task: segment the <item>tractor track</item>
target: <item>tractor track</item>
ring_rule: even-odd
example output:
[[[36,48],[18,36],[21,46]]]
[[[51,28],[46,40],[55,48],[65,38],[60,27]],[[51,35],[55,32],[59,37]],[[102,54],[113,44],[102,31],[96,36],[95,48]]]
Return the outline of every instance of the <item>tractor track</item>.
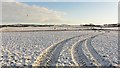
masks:
[[[110,62],[108,61],[110,60],[105,59],[98,53],[97,52],[91,44],[91,40],[96,37],[100,35],[105,34],[103,33],[99,34],[96,35],[92,36],[91,36],[82,40],[80,40],[74,44],[73,48],[72,46],[72,51],[71,52],[72,58],[76,66],[112,66]],[[86,50],[88,51],[85,51]]]
[[[66,55],[60,52],[63,51],[65,47],[65,46],[70,47],[70,56],[69,56],[72,61],[71,61],[73,66],[110,66],[111,64],[108,60],[104,59],[101,55],[99,55],[91,44],[91,41],[93,38],[103,34],[105,33],[99,33],[95,35],[90,35],[86,34],[78,36],[70,37],[72,38],[65,39],[54,44],[47,48],[44,52],[39,55],[33,65],[34,66],[56,66],[59,61],[58,60],[58,59],[61,60],[60,56],[62,55],[62,56]],[[69,43],[71,40],[72,42],[75,38],[79,38],[75,41],[78,41],[71,44],[66,44]],[[66,58],[65,61],[67,58],[69,57],[64,57]],[[67,48],[66,51],[67,52],[68,52]],[[86,48],[87,51],[85,51]],[[87,56],[88,54],[89,56],[89,57]],[[80,37],[82,36],[83,38]],[[87,55],[86,53],[87,52]],[[64,64],[64,61],[63,62]]]
[[[71,40],[75,38],[79,37],[84,35],[80,35],[80,36],[75,36],[67,39],[64,39],[64,40],[60,41],[50,46],[50,47],[49,47],[42,53],[37,57],[36,61],[33,63],[33,66],[55,66],[58,60],[61,51],[64,45],[65,46],[67,42],[69,42]],[[84,34],[85,35],[85,34]]]

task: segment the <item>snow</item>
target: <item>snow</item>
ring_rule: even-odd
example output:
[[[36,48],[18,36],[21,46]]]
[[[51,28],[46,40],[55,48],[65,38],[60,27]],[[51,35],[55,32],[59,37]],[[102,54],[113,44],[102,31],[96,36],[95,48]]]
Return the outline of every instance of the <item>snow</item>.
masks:
[[[85,31],[45,31],[27,32],[1,32],[0,35],[1,38],[0,43],[1,44],[0,49],[0,65],[15,66],[13,65],[20,66],[27,65],[31,65],[35,62],[37,57],[42,53],[49,47],[57,42],[59,42],[61,40],[67,39],[73,37],[75,37],[69,40],[64,42],[62,46],[62,44],[59,44],[55,51],[54,49],[53,52],[55,55],[49,55],[52,57],[56,55],[57,51],[56,53],[57,48],[61,49],[60,53],[58,55],[58,59],[54,59],[57,61],[53,61],[57,63],[51,65],[66,66],[73,66],[75,65],[72,58],[71,57],[71,49],[74,44],[78,41],[88,37],[93,36],[102,32],[97,31],[92,31],[92,30],[87,31],[83,30]],[[110,60],[111,63],[113,64],[117,64],[117,59],[118,53],[117,55],[118,43],[118,33],[114,31],[115,32],[111,31],[108,34],[107,32],[103,35],[101,35],[94,38],[93,39],[91,43],[92,45],[95,49],[100,55],[105,56],[104,58]],[[85,56],[86,54],[87,56],[87,51],[85,50],[85,46],[80,46],[83,48],[83,52],[86,52]],[[79,35],[84,35],[86,36],[81,36]],[[74,36],[79,36],[81,37],[76,37]],[[92,59],[89,60],[92,62]],[[102,31],[103,33],[105,32],[103,31]],[[30,30],[32,30],[31,28]]]
[[[50,31],[55,30],[53,31],[58,30],[73,30],[71,31],[76,30],[81,30],[94,29],[99,29],[97,30],[101,29],[106,30],[111,30],[116,31],[120,29],[117,27],[101,27],[103,28],[99,27],[90,27],[78,26],[80,27],[74,26],[51,26],[49,27],[6,27],[0,28],[0,31],[6,31],[4,32],[11,31],[25,31],[23,32],[28,31],[44,31],[49,30]]]
[[[2,35],[1,50],[0,48],[1,53],[0,55],[2,59],[1,60],[0,64],[5,65],[3,64],[12,65],[28,65],[33,63],[38,55],[46,49],[46,48],[62,39],[68,38],[71,37],[76,36],[87,33],[94,32],[92,31],[42,31],[38,32],[3,32],[1,33]],[[8,62],[6,61],[7,59],[8,61]]]
[[[106,59],[107,59],[114,65],[118,64],[117,59],[118,61],[117,57],[118,59],[118,32],[116,31],[117,32],[113,31],[108,32],[110,33],[106,33],[103,35],[101,35],[93,39],[92,42],[93,47],[97,50],[96,51]]]

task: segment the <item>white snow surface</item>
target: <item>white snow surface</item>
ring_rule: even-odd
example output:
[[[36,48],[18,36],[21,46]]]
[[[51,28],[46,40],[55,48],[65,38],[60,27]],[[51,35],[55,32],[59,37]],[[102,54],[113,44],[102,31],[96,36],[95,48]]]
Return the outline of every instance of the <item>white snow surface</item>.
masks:
[[[93,46],[100,55],[101,55],[106,59],[107,59],[114,65],[118,64],[118,32],[116,31],[111,31],[108,33],[103,34],[105,35],[101,35],[97,37],[96,37],[92,40],[92,44]]]
[[[93,33],[93,31],[42,31],[38,32],[2,32],[1,34],[2,38],[0,49],[1,53],[0,54],[0,65],[5,65],[9,66],[14,65],[20,66],[21,65],[31,65],[35,60],[39,54],[43,52],[46,48],[55,43],[63,39],[69,38],[71,37],[80,35],[88,33]]]
[[[88,34],[90,34],[87,36],[91,36],[95,34],[99,34],[101,32],[97,31],[40,31],[38,32],[1,32],[0,35],[1,38],[0,43],[0,65],[15,66],[13,65],[17,66],[28,65],[32,65],[38,56],[48,47],[57,42],[63,40],[61,39],[66,39],[71,37],[83,35]],[[118,32],[114,31],[109,31],[111,32],[107,32],[103,35],[98,36],[94,38],[93,39],[91,43],[93,47],[94,47],[96,51],[106,59],[107,59],[113,64],[117,64],[117,60],[118,52],[117,53],[118,45]],[[66,42],[65,46],[63,46],[62,50],[58,59],[56,65],[63,65],[67,66],[70,65],[74,65],[70,56],[70,49],[72,45],[73,44],[79,40],[85,37],[84,36],[77,38],[73,39],[70,41]]]

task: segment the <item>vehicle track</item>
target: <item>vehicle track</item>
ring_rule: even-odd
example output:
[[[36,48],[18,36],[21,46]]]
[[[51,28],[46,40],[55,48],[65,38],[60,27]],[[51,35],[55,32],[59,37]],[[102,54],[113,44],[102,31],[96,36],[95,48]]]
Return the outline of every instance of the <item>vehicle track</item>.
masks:
[[[98,54],[91,44],[91,40],[95,37],[97,37],[99,35],[104,34],[102,33],[100,34],[96,34],[98,35],[91,36],[82,40],[80,40],[74,44],[73,48],[72,46],[72,51],[71,52],[72,58],[76,66],[111,66],[111,64],[108,60],[104,59],[101,55]],[[91,57],[93,61],[94,59],[94,62],[91,62]],[[87,51],[83,51],[86,49],[87,49]],[[89,57],[87,56],[88,54],[89,52]],[[88,52],[87,54],[85,53]]]
[[[95,62],[96,60],[98,64],[99,62],[99,65],[104,66],[111,66],[112,64],[108,61],[110,60],[105,59],[98,53],[97,52],[94,48],[91,43],[91,41],[95,36],[91,38],[90,38],[85,41],[86,42],[86,46],[90,53],[93,57],[95,60]]]
[[[73,44],[81,38],[81,35],[80,37],[76,37],[72,39],[67,42],[65,42],[67,43],[63,45],[65,46],[63,46],[61,51],[60,52],[56,65],[57,66],[75,66],[74,62],[72,60],[71,55],[70,51],[71,53],[71,48]]]
[[[66,45],[67,43],[76,38],[83,36],[84,38],[82,38],[77,42],[73,45],[70,45],[69,46],[69,47],[71,46],[71,51],[70,55],[71,55],[70,57],[73,63],[73,65],[78,66],[100,66],[98,65],[103,66],[109,66],[111,65],[109,61],[105,59],[100,55],[96,52],[96,50],[92,47],[91,42],[91,41],[93,38],[98,36],[99,35],[104,34],[102,33],[98,33],[100,34],[92,35],[90,37],[90,35],[84,37],[85,34],[83,35],[77,36],[62,40],[63,41],[59,41],[59,42],[52,45],[46,49],[43,53],[39,55],[33,65],[34,66],[56,66],[57,62],[58,64],[58,59],[61,60],[60,58],[59,58],[61,54],[64,54],[60,52],[65,49],[62,49],[66,47],[64,46],[68,46],[68,45]],[[86,52],[89,52],[87,53],[91,56],[89,57],[87,56]],[[83,50],[87,49],[87,51],[85,51]],[[91,61],[94,60],[94,62]],[[91,58],[92,56],[92,59],[89,58]]]
[[[59,43],[56,43],[47,48],[44,52],[39,55],[36,60],[33,64],[33,66],[55,66],[57,61],[59,57],[59,55],[61,51],[63,46],[65,46],[66,43],[72,39],[77,37],[84,36],[82,35],[78,36],[77,36],[66,39],[63,40],[58,42]],[[85,35],[85,34],[84,33],[84,35]]]
[[[81,40],[83,41],[79,40],[78,42],[76,42],[72,48],[71,54],[73,57],[74,63],[75,61],[76,66],[93,66],[93,64],[91,64],[91,62],[84,53],[83,50],[82,45],[83,47],[83,42],[86,40]]]

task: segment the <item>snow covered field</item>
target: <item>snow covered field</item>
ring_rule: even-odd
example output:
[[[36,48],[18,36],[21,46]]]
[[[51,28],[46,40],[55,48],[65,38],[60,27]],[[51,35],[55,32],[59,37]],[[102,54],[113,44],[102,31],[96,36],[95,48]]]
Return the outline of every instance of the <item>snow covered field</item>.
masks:
[[[53,31],[62,30],[72,31],[77,30],[81,30],[94,29],[99,29],[97,30],[101,29],[106,30],[111,30],[115,31],[120,30],[118,27],[102,27],[104,28],[96,27],[91,27],[77,26],[79,27],[75,26],[70,26],[72,27],[68,26],[61,26],[63,27],[57,26],[52,26],[50,27],[6,27],[0,28],[0,31],[6,32],[11,31],[16,32],[23,31],[21,32],[32,31],[50,31],[55,30]]]
[[[93,46],[100,55],[102,55],[102,57],[104,57],[106,59],[110,60],[111,63],[116,65],[117,63],[118,65],[118,32],[112,31],[110,32],[105,34],[97,37],[92,40],[92,44]]]
[[[104,57],[109,60],[111,64],[116,64],[117,62],[117,43],[118,41],[117,32],[110,32],[110,33],[103,31],[92,31],[88,30],[90,31],[47,31],[29,32],[1,32],[0,34],[2,38],[2,39],[0,42],[1,46],[0,47],[0,65],[14,66],[31,65],[36,65],[41,64],[39,65],[44,65],[57,66],[55,65],[62,66],[75,66],[83,63],[87,65],[87,64],[86,60],[91,59],[90,61],[92,61],[92,59],[88,57],[87,58],[89,59],[77,61],[75,60],[77,59],[75,58],[80,59],[84,56],[83,55],[78,55],[81,54],[83,51],[83,53],[85,57],[87,51],[85,51],[84,44],[79,43],[77,44],[74,43],[84,40],[89,40],[87,39],[92,37],[95,36],[91,42],[92,45],[97,52]],[[78,47],[83,50],[81,53],[81,50],[78,50],[77,47]],[[105,34],[97,36],[95,35],[102,34],[100,33],[105,33]],[[94,62],[90,62],[90,63],[94,64],[98,65]],[[95,54],[91,54],[89,51],[90,55],[94,55]],[[73,55],[73,52],[77,52],[75,53]],[[76,58],[75,57],[73,56],[76,56]],[[104,55],[106,56],[103,56]],[[81,57],[78,57],[79,56]],[[82,61],[84,62],[81,62]]]

